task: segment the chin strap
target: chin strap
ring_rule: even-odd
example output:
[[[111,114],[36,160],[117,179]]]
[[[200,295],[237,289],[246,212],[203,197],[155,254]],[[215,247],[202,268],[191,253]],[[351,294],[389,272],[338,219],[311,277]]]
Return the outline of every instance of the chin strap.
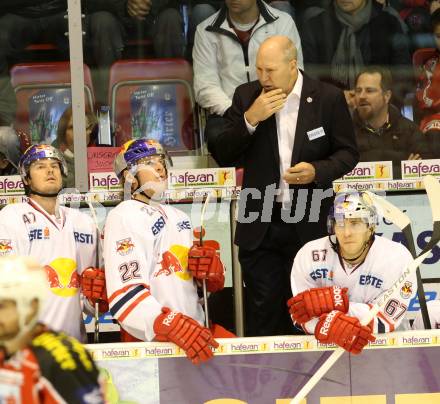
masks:
[[[354,262],[360,258],[367,248],[371,245],[370,241],[372,240],[370,239],[364,243],[364,245],[361,251],[357,257],[353,258],[346,258],[341,254],[339,246],[338,247],[338,253],[344,261],[349,262],[349,263]]]
[[[365,242],[363,247],[361,251],[357,257],[353,258],[347,258],[343,257],[340,251],[340,247],[338,241],[334,242],[331,238],[331,236],[329,236],[329,238],[331,245],[333,249],[337,254],[341,265],[345,272],[344,260],[348,263],[354,262],[362,256],[367,248],[370,248],[374,240],[374,231],[368,241]],[[365,256],[363,260],[355,266],[355,269],[361,265],[365,260],[366,256]]]
[[[29,194],[32,195],[32,194],[35,195],[43,197],[51,197],[49,198],[57,197],[59,193],[59,191],[56,193],[42,193],[37,191],[31,190],[30,190]],[[60,190],[61,192],[61,189]]]
[[[132,193],[132,197],[134,197],[138,194],[140,194],[147,198],[148,202],[153,201],[159,203],[162,201],[164,192],[166,188],[167,187],[157,187],[157,189],[154,189],[153,185],[156,184],[160,184],[158,183],[150,183],[152,184],[145,183],[145,184]],[[154,192],[153,196],[155,196],[157,192],[158,194],[159,192],[160,198],[159,199],[148,196],[146,192],[144,190],[150,186],[151,186],[151,188]],[[138,182],[139,185],[140,182],[138,177],[135,173],[135,177]]]
[[[29,190],[29,195],[33,194],[38,196],[45,197],[51,197],[49,198],[57,197],[61,190],[63,189],[62,187],[62,185],[56,193],[43,193],[35,190],[30,187],[28,188]]]

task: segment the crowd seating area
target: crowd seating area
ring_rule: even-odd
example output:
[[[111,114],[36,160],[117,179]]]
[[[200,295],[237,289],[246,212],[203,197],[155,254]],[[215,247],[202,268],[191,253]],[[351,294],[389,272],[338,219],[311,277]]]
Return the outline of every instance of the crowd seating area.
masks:
[[[129,139],[147,136],[161,141],[174,154],[206,153],[206,140],[203,136],[205,118],[211,112],[198,104],[194,87],[191,51],[200,6],[208,4],[213,13],[224,1],[165,1],[167,7],[154,4],[148,16],[131,16],[129,11],[119,15],[109,2],[107,10],[95,10],[91,5],[84,8],[84,69],[86,110],[97,115],[95,132],[99,130],[99,112],[104,105],[109,107],[111,120],[112,146],[119,146]],[[0,59],[0,126],[13,125],[22,152],[31,143],[57,143],[58,122],[66,109],[71,105],[70,68],[68,53],[56,36],[44,31],[42,35],[35,35],[13,52],[1,51]],[[440,79],[440,25],[431,25],[434,15],[439,16],[440,1],[396,1],[370,0],[399,23],[413,61],[406,64],[387,65],[394,77],[392,104],[407,118],[414,122],[422,134],[423,146],[413,152],[423,159],[440,158]],[[312,1],[274,1],[272,5],[290,13],[297,26],[302,43],[305,73],[324,80],[332,76],[331,67],[310,58],[310,27],[326,13],[330,13],[334,6],[330,0]],[[123,43],[110,44],[118,48],[108,60],[93,48],[97,27],[116,27],[90,18],[100,13],[110,13],[121,28]],[[332,80],[345,91],[348,102],[355,116],[356,86],[344,86]],[[12,18],[12,11],[0,5],[0,19]],[[11,154],[9,150],[0,150],[0,158],[4,159]],[[99,145],[100,136],[94,136],[89,145]],[[10,174],[14,169],[0,170],[0,175]],[[13,99],[8,99],[8,88],[13,88]],[[374,128],[373,132],[380,137],[382,128]],[[376,160],[388,160],[384,152]],[[177,26],[178,37],[173,37]],[[2,64],[8,66],[2,73]]]

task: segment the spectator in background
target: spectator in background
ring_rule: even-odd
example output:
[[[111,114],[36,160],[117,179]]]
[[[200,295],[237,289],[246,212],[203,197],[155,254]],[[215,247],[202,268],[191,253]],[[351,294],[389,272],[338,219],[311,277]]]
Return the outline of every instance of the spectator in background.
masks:
[[[64,112],[59,121],[57,131],[57,139],[51,144],[63,153],[68,169],[67,174],[64,179],[64,187],[69,188],[74,187],[75,183],[74,151],[74,142],[73,125],[72,108],[68,107]],[[96,144],[97,117],[91,112],[86,112],[86,134],[85,132],[87,146],[92,146]]]
[[[410,57],[407,38],[403,32],[399,20],[383,9],[383,5],[378,3],[374,0],[333,0],[333,4],[308,20],[303,26],[302,37],[306,71],[316,77],[329,81],[346,90],[353,88],[356,76],[364,66],[373,65],[381,65],[391,67],[409,66],[410,62]]]
[[[392,5],[390,0],[374,0],[381,5],[382,5],[383,10],[387,12],[398,20],[402,29],[402,32],[407,35],[409,30],[408,26],[407,25],[403,20],[401,16],[395,7]]]
[[[68,37],[64,35],[68,30],[68,23],[65,17],[67,13],[67,0],[1,0],[0,8],[0,113],[8,122],[12,122],[15,112],[15,97],[9,81],[8,72],[8,65],[16,60],[25,47],[46,37],[50,38],[50,41],[56,43],[60,50],[65,52],[67,57]],[[95,65],[105,70],[115,61],[120,58],[123,47],[123,29],[120,19],[126,15],[126,0],[88,0],[85,4],[84,11],[86,15],[84,21],[86,62]],[[107,97],[105,89],[107,83],[104,78],[95,82],[97,100],[104,103]]]
[[[0,123],[0,176],[12,175],[16,175],[18,172],[18,164],[20,157],[20,146],[19,139],[14,129],[10,126],[6,126]]]
[[[390,103],[392,95],[392,78],[390,72],[387,68],[371,66],[363,70],[357,77],[355,87],[355,109],[353,118],[360,157],[360,161],[393,161],[393,178],[401,178],[401,160],[420,160],[426,151],[426,140],[415,123],[402,116],[399,110]]]
[[[303,31],[303,27],[311,17],[313,17],[321,13],[323,9],[329,8],[333,0],[299,0],[297,1],[293,0],[295,8],[296,22],[299,31],[301,35]]]
[[[196,0],[193,2],[193,6],[190,13],[187,39],[187,58],[192,61],[192,51],[194,43],[194,39],[197,27],[199,24],[212,15],[221,8],[224,3],[224,0]]]
[[[210,131],[215,131],[222,116],[232,103],[232,98],[235,88],[241,84],[254,80],[258,77],[255,65],[256,57],[259,46],[266,39],[275,35],[283,35],[289,37],[297,47],[298,59],[298,67],[303,68],[302,48],[299,35],[293,19],[287,14],[271,7],[260,0],[243,0],[239,1],[225,0],[225,5],[215,14],[197,26],[193,54],[194,80],[195,97],[200,106],[208,110],[211,115],[208,119],[205,130],[208,137]]]
[[[188,52],[188,56],[192,61],[192,51],[196,29],[198,25],[217,11],[223,6],[224,2],[223,0],[195,0],[193,3],[194,5],[190,13],[188,33],[188,44],[187,48]],[[273,7],[290,14],[295,19],[295,9],[288,1],[282,0],[277,0],[273,1],[265,1]]]
[[[135,34],[143,38],[146,36],[152,38],[153,42],[155,56],[163,58],[172,58],[183,57],[185,49],[185,42],[182,16],[179,11],[181,1],[175,0],[124,0],[127,4],[127,11],[132,20],[128,22],[128,31],[135,31]]]
[[[429,33],[430,28],[429,19],[430,14],[429,7],[429,0],[401,0],[398,9],[399,9],[399,13],[407,28],[407,33],[409,37],[411,52],[419,48],[428,47],[432,45],[431,39]]]
[[[290,15],[294,20],[295,18],[295,10],[288,0],[267,0],[266,3],[269,3],[272,7],[276,8],[281,11],[283,11]]]
[[[431,15],[431,27],[435,43],[436,49],[426,61],[423,61],[423,65],[416,66],[418,79],[417,86],[416,95],[418,107],[422,112],[423,115],[428,115],[440,111],[440,8]]]
[[[423,118],[420,124],[421,129],[426,138],[428,144],[427,151],[425,158],[430,159],[436,159],[440,158],[440,112],[432,115],[427,116]]]

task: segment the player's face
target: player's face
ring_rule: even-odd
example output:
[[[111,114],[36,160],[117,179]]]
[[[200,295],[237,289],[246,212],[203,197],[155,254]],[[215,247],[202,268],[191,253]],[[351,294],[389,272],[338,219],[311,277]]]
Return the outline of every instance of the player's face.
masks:
[[[17,307],[15,301],[11,300],[4,299],[0,299],[0,341],[5,341],[9,340],[13,338],[18,334],[19,330],[19,319]]]
[[[354,14],[364,7],[366,0],[336,0],[336,3],[339,8],[344,12],[350,14]]]
[[[30,166],[28,181],[31,189],[42,193],[57,193],[62,187],[62,177],[59,160],[51,159],[42,159],[32,162]]]
[[[143,192],[147,194],[150,198],[158,191],[157,190],[162,188],[158,188],[153,184],[164,184],[167,179],[167,172],[163,158],[159,156],[153,156],[142,159],[137,162],[137,178],[139,182],[139,187],[143,187]],[[152,184],[151,189],[147,184]]]
[[[362,120],[367,121],[381,114],[388,109],[388,105],[391,95],[391,91],[383,91],[381,85],[381,75],[378,73],[364,73],[359,76],[355,88],[355,102],[358,113]]]
[[[346,258],[355,258],[360,254],[371,235],[371,231],[363,219],[357,218],[352,219],[346,219],[336,222],[334,226],[334,231],[340,247],[342,255]]]
[[[259,52],[257,56],[256,69],[259,82],[266,92],[277,89],[281,89],[284,93],[288,94],[292,89],[297,77],[297,62],[295,59],[288,61],[283,53],[279,52],[278,48],[265,48]]]
[[[436,44],[437,49],[440,51],[440,24],[437,24],[433,31],[434,37]]]

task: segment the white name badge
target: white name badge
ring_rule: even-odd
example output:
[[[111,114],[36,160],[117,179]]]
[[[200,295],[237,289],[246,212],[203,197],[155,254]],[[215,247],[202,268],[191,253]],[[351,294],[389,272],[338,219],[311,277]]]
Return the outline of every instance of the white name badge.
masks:
[[[324,127],[320,127],[318,128],[317,128],[307,132],[307,135],[310,141],[312,141],[323,136],[325,136],[325,132],[323,128]]]

